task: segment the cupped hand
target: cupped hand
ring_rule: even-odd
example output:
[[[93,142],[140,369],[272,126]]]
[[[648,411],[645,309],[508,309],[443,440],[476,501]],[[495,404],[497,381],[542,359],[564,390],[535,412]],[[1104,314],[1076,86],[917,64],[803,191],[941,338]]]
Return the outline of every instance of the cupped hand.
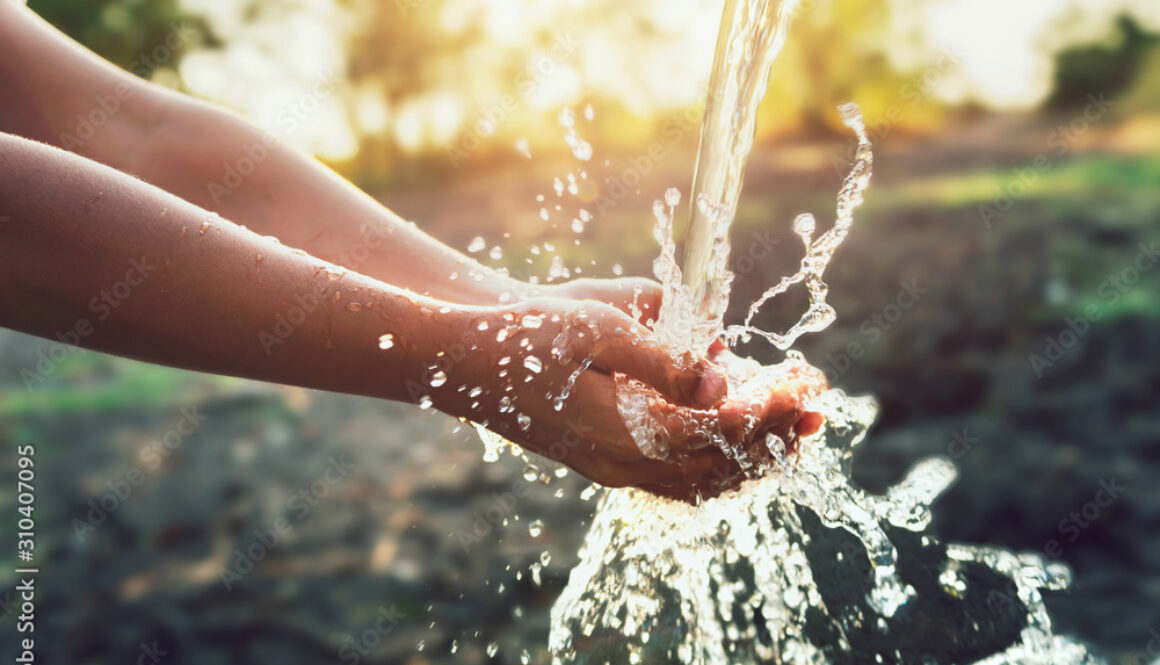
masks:
[[[763,367],[754,361],[738,357],[717,341],[709,351],[709,356],[730,378],[729,398],[717,409],[722,436],[731,442],[743,446],[757,457],[762,457],[767,451],[755,450],[755,446],[763,445],[770,433],[779,437],[787,453],[793,453],[800,439],[816,433],[824,421],[821,414],[807,410],[806,402],[828,388],[825,376],[820,370],[803,362],[789,360],[774,366]]]
[[[769,458],[767,442],[773,433],[783,442],[787,454],[793,454],[799,440],[821,428],[822,415],[806,410],[805,401],[826,387],[824,376],[809,365],[793,366],[775,376],[753,361],[737,357],[718,341],[703,360],[683,359],[689,369],[679,370],[668,353],[658,347],[646,326],[655,322],[663,292],[658,282],[641,278],[612,279],[582,279],[541,288],[539,294],[497,314],[509,328],[529,312],[541,326],[506,338],[499,360],[511,359],[493,369],[493,382],[512,402],[498,405],[488,426],[530,449],[564,463],[590,479],[608,486],[633,485],[682,500],[713,496],[738,485],[745,478],[739,465],[713,444],[722,442],[754,459]],[[652,445],[647,456],[630,433],[617,406],[617,392],[627,390],[630,379],[640,382],[647,392],[655,391],[645,407],[656,430],[662,455]],[[572,339],[562,358],[550,355],[559,339]],[[545,369],[535,373],[522,364],[528,355],[537,358]],[[573,384],[568,398],[556,409],[561,390]],[[555,394],[542,386],[555,383]]]
[[[656,344],[649,330],[624,312],[610,305],[557,298],[533,298],[513,305],[468,310],[464,323],[473,349],[460,366],[447,370],[448,382],[435,397],[438,408],[476,421],[519,445],[567,465],[584,476],[606,486],[638,486],[660,494],[687,499],[704,487],[715,485],[717,478],[735,475],[735,465],[705,436],[715,417],[712,408],[724,399],[725,379],[708,361],[685,358],[680,364]],[[616,373],[645,383],[664,397],[650,412],[658,420],[674,424],[667,444],[680,455],[677,463],[647,458],[632,437],[617,407]],[[688,422],[698,423],[700,427],[685,427]]]

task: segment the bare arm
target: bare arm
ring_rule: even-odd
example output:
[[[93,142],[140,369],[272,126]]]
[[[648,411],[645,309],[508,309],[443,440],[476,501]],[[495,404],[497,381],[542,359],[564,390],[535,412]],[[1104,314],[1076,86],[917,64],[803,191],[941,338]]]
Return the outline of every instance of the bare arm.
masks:
[[[452,341],[450,319],[465,313],[463,308],[447,311],[444,303],[402,291],[248,232],[216,215],[116,171],[61,150],[0,133],[0,321],[0,325],[47,337],[74,330],[83,346],[160,364],[391,399],[409,399],[402,383],[423,376],[420,357],[432,357]],[[389,329],[423,343],[415,355],[379,353],[378,337]]]
[[[655,344],[646,328],[612,306],[541,297],[510,305],[485,307],[449,304],[394,287],[262,237],[168,193],[80,156],[17,137],[0,133],[0,325],[45,337],[71,336],[82,346],[170,366],[430,405],[449,414],[479,422],[530,449],[551,456],[602,484],[642,486],[683,497],[704,480],[735,471],[723,454],[692,434],[677,433],[670,444],[689,453],[678,465],[644,458],[617,412],[613,371],[636,377],[681,403],[717,404],[725,385],[701,380],[701,371],[674,369],[668,354]],[[684,408],[691,418],[711,418],[711,413],[666,404],[665,414]],[[558,405],[555,399],[572,380],[571,397]],[[566,339],[568,354],[552,352]]]
[[[0,61],[0,87],[6,100],[0,107],[0,129],[68,149],[137,177],[265,235],[274,235],[284,243],[391,284],[440,299],[468,304],[494,304],[530,295],[531,286],[490,269],[428,236],[310,157],[305,156],[226,111],[147,82],[104,61],[71,40],[18,3],[4,2],[0,4],[0,39],[5,52]],[[226,166],[253,163],[253,171],[239,178],[227,177]],[[104,121],[90,124],[92,132],[77,127],[89,116]]]

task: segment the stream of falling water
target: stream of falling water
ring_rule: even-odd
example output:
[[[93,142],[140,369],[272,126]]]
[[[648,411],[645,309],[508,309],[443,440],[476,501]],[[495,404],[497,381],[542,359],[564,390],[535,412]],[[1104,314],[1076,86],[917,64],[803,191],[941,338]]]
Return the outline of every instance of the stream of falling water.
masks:
[[[931,504],[956,478],[955,466],[942,457],[923,461],[883,495],[869,495],[851,481],[851,455],[877,415],[874,400],[819,386],[805,406],[825,416],[825,425],[787,456],[784,442],[774,436],[764,461],[748,460],[746,450],[729,451],[753,477],[736,490],[693,506],[633,489],[605,490],[569,582],[552,609],[550,647],[555,663],[864,663],[1098,663],[1081,643],[1054,635],[1039,590],[1066,588],[1069,570],[1039,556],[983,547],[942,544],[927,533]],[[870,147],[857,106],[843,105],[840,115],[859,140],[854,162],[839,192],[835,224],[815,238],[815,218],[802,214],[792,223],[805,248],[799,271],[770,288],[750,309],[743,325],[723,326],[732,277],[728,269],[729,235],[754,134],[755,113],[765,89],[770,67],[783,43],[796,0],[726,0],[703,124],[683,265],[678,265],[673,225],[681,194],[672,189],[654,207],[661,251],[653,270],[665,289],[656,334],[670,350],[703,352],[713,340],[737,341],[756,334],[784,351],[803,333],[823,330],[836,316],[825,300],[824,270],[848,231],[872,170]],[[764,302],[800,283],[809,291],[810,305],[799,321],[783,334],[757,330],[751,321]],[[769,381],[809,367],[801,355],[791,350],[779,366],[750,370],[746,380],[763,371]],[[637,437],[645,454],[660,456],[648,437]],[[634,408],[622,398],[622,411]]]

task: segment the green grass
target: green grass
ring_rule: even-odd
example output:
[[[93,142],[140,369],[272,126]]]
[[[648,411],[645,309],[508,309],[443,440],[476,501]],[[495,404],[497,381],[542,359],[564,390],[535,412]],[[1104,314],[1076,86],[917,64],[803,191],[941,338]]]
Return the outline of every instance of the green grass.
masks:
[[[245,382],[239,379],[202,374],[93,353],[73,353],[62,360],[45,380],[29,391],[21,382],[0,385],[0,418],[18,419],[36,415],[58,415],[147,409],[194,401],[238,387]]]
[[[923,206],[935,206],[949,208],[992,204],[1002,192],[1018,192],[1017,200],[1049,198],[1070,203],[1107,198],[1132,199],[1141,196],[1155,196],[1156,185],[1160,180],[1160,157],[1129,157],[1093,154],[1052,159],[1042,169],[1036,169],[1034,156],[1023,166],[993,171],[976,171],[943,175],[886,186],[873,187],[867,196],[866,210],[874,215],[890,209]]]

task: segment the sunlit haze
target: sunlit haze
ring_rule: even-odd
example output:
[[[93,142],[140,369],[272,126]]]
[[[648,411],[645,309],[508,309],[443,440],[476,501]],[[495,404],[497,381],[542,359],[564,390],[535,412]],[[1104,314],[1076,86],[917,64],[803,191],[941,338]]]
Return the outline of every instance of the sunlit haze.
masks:
[[[329,0],[263,4],[256,13],[241,4],[216,0],[180,0],[187,11],[204,16],[222,45],[190,52],[177,68],[182,85],[194,94],[230,106],[284,140],[333,161],[355,155],[363,137],[385,137],[407,152],[453,149],[459,141],[507,146],[522,138],[534,146],[560,139],[551,118],[561,107],[590,102],[646,125],[650,118],[697,104],[705,86],[722,2],[699,0],[655,0],[627,3],[604,0],[464,0],[337,3]],[[1151,0],[1123,0],[1095,3],[1078,0],[884,0],[861,8],[886,22],[872,40],[860,32],[863,23],[823,1],[803,2],[795,20],[805,24],[791,39],[772,86],[790,90],[806,88],[808,62],[825,61],[830,52],[883,53],[898,77],[938,71],[928,93],[937,102],[951,104],[971,102],[998,109],[1032,108],[1050,93],[1056,53],[1065,47],[1113,39],[1117,16],[1128,14],[1146,28],[1160,28],[1160,5]],[[381,24],[410,35],[404,45],[372,54],[375,44],[363,39],[369,25]],[[764,108],[759,130],[789,124],[799,110],[782,97],[779,109]],[[854,85],[852,68],[844,66],[845,80],[809,81],[824,88]],[[382,75],[361,75],[359,62],[378,60]],[[409,73],[407,86],[394,83],[390,75],[393,66]],[[861,101],[872,122],[875,109],[873,99]]]

